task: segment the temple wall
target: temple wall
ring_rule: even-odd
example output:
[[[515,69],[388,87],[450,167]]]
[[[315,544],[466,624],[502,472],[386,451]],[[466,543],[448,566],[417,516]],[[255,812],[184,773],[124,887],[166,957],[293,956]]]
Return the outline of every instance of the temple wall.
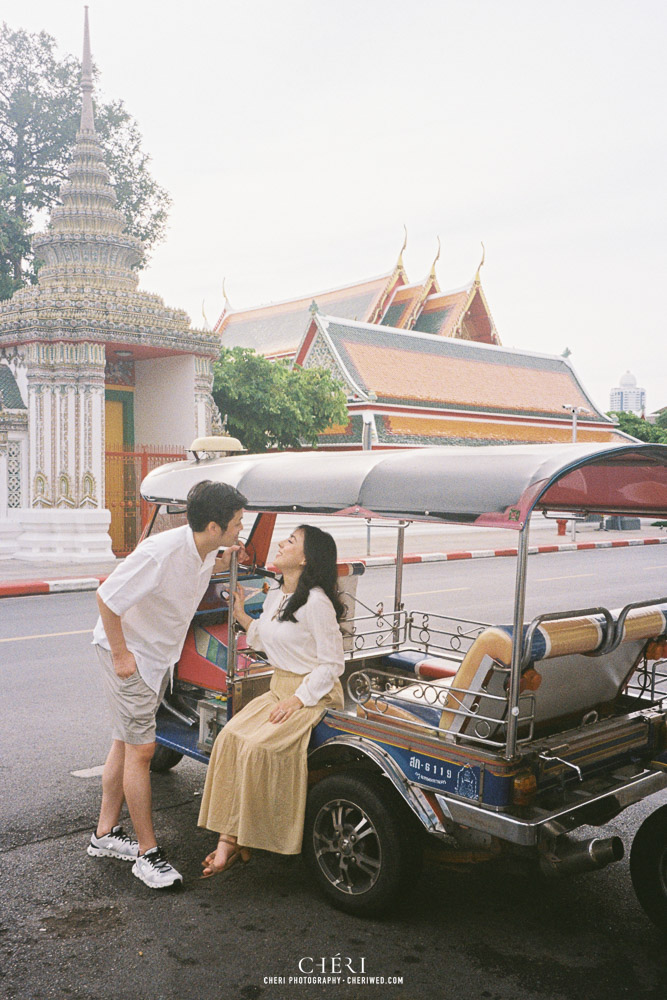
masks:
[[[32,508],[103,508],[104,501],[104,346],[99,344],[34,343],[29,345],[27,364],[29,434],[29,503]]]
[[[135,446],[189,446],[197,435],[197,430],[193,400],[195,393],[195,357],[191,355],[137,360],[135,366],[135,391],[134,396]]]

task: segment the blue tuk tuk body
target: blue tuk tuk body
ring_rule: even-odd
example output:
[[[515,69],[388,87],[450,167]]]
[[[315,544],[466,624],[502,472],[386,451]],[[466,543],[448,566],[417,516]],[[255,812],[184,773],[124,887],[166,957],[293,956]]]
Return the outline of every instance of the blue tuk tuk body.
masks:
[[[384,910],[409,890],[426,844],[436,848],[447,863],[483,861],[505,852],[538,860],[543,873],[556,876],[601,868],[623,857],[624,847],[618,836],[579,840],[570,835],[581,826],[602,826],[628,806],[667,786],[667,599],[664,595],[613,610],[598,606],[541,615],[524,623],[525,579],[530,513],[579,516],[596,513],[667,517],[667,446],[632,444],[473,448],[430,448],[419,451],[336,455],[312,453],[197,459],[154,470],[142,484],[142,493],[162,514],[181,511],[189,488],[200,479],[218,479],[240,488],[257,517],[247,544],[251,566],[232,565],[229,578],[215,578],[193,621],[174,680],[159,713],[155,770],[167,770],[185,754],[206,764],[215,736],[232,714],[268,688],[272,669],[230,624],[236,581],[244,586],[247,613],[258,615],[273,575],[266,565],[271,532],[277,513],[393,518],[399,523],[394,609],[368,614],[354,604],[359,564],[339,565],[340,581],[349,612],[344,624],[346,706],[328,711],[313,731],[309,746],[310,787],[304,833],[304,856],[317,883],[333,904],[355,914]],[[413,519],[505,527],[518,540],[513,622],[494,624],[405,609],[402,599],[403,532]],[[640,902],[653,921],[667,927],[667,806],[650,815],[634,837],[630,873]]]

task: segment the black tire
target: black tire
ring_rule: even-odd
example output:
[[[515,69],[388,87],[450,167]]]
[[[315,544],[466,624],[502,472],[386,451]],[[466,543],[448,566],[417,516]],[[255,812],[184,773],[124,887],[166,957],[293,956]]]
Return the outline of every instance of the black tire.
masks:
[[[313,787],[309,794],[306,813],[303,850],[306,863],[319,888],[334,906],[349,913],[367,915],[381,913],[407,895],[420,869],[422,849],[418,832],[411,829],[409,809],[387,779],[372,773],[338,773],[325,778]]]
[[[667,805],[664,805],[651,814],[640,826],[632,844],[630,855],[630,871],[635,892],[642,907],[652,921],[663,930],[667,932]]]
[[[156,773],[164,773],[171,769],[179,763],[183,756],[183,754],[177,751],[157,743],[154,755],[151,761],[150,770]]]

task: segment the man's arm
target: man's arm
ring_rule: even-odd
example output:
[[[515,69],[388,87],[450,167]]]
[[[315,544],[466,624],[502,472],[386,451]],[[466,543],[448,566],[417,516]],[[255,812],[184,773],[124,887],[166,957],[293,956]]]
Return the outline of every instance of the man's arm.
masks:
[[[109,644],[115,671],[120,678],[127,678],[136,672],[137,668],[135,657],[127,648],[120,617],[110,610],[98,593],[96,597],[99,611],[102,622]]]
[[[239,564],[247,564],[251,562],[250,557],[246,551],[244,545],[239,543],[228,548],[216,557],[213,573],[220,574],[228,571],[230,566],[232,553],[237,552]]]

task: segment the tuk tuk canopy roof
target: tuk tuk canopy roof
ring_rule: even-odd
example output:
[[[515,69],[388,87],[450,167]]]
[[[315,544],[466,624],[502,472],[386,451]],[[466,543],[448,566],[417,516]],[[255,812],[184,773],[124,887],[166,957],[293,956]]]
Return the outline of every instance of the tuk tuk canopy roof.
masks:
[[[164,465],[150,472],[141,485],[142,496],[151,502],[183,504],[191,487],[202,479],[225,482],[239,489],[248,499],[247,510],[289,513],[307,513],[442,521],[521,529],[533,510],[599,513],[667,517],[667,445],[631,444],[624,445],[586,444],[464,447],[439,447],[392,451],[271,453],[187,461]]]

